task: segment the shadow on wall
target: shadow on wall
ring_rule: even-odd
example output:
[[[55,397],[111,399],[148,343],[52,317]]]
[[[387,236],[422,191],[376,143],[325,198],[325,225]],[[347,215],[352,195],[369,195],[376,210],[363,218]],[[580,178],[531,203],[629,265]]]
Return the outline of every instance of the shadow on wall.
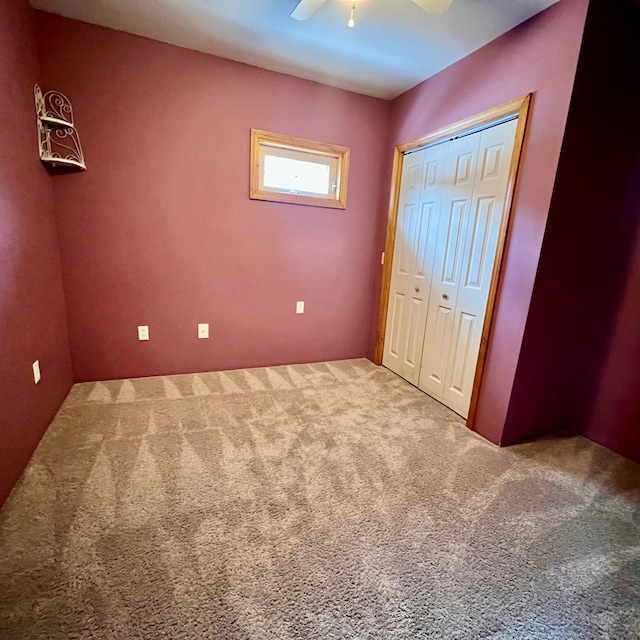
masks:
[[[582,434],[640,463],[640,361],[640,153],[639,149],[623,215],[613,253],[612,261],[604,282],[604,293],[596,315],[596,325],[589,347],[587,373],[578,397],[576,421]]]

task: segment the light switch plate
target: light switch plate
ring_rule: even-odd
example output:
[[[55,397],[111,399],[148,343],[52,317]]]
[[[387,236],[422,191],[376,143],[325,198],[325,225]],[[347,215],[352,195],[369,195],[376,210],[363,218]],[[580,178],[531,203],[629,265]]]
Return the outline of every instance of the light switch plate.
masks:
[[[201,339],[208,339],[209,337],[209,324],[207,323],[199,323],[198,326],[198,338]]]
[[[304,301],[297,301],[296,306],[296,314],[303,314],[304,312]]]
[[[149,339],[149,327],[147,326],[138,326],[138,339],[141,341],[148,341]]]
[[[38,384],[41,379],[41,375],[40,366],[39,360],[37,360],[33,362],[32,366],[34,379],[34,384]]]

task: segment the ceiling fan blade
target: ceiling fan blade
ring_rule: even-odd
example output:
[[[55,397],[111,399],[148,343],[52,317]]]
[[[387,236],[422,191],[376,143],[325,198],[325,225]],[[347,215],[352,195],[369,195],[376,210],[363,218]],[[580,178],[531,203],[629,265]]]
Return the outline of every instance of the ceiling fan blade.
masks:
[[[302,21],[308,20],[314,16],[315,14],[326,1],[327,0],[300,0],[297,5],[291,13],[291,17],[297,20]]]
[[[427,12],[435,15],[439,15],[445,12],[452,5],[452,0],[413,0],[413,2]]]

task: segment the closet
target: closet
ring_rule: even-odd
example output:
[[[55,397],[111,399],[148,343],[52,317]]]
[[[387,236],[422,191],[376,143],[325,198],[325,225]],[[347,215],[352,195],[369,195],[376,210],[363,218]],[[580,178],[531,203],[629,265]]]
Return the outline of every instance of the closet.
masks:
[[[468,414],[499,239],[506,220],[510,168],[518,119],[514,117],[493,126],[405,154],[403,162],[382,364],[466,418]]]

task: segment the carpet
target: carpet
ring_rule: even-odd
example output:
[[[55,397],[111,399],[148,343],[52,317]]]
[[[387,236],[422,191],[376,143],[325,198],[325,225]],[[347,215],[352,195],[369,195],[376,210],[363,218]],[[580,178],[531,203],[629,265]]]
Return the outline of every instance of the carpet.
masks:
[[[80,384],[74,386],[0,514],[0,639],[5,640],[39,639],[164,640],[414,640],[418,639],[501,640],[637,639],[640,635],[640,467],[576,435],[562,435],[501,450],[469,431],[459,417],[387,370],[363,359],[338,362]]]

